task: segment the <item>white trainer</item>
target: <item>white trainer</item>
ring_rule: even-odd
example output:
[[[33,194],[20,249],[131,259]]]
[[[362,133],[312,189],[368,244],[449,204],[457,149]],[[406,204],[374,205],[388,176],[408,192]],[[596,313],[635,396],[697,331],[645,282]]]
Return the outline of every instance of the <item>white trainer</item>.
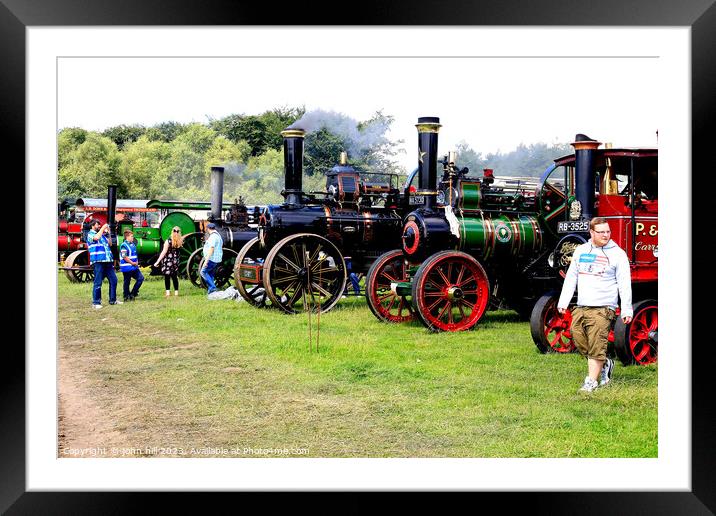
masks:
[[[97,310],[100,309],[101,309],[104,307],[100,304],[93,304],[93,308]]]
[[[586,392],[590,393],[595,390],[598,386],[598,382],[596,380],[592,379],[589,376],[585,377],[585,378],[583,386],[578,390],[581,392]]]
[[[614,366],[614,362],[612,358],[607,358],[603,366],[600,376],[599,386],[605,386],[610,382]]]

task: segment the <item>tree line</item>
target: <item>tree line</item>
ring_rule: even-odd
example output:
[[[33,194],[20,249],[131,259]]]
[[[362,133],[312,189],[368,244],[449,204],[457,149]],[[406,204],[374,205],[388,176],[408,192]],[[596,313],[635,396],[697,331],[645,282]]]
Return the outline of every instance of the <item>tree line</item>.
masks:
[[[58,136],[58,200],[82,197],[105,197],[108,184],[117,184],[119,198],[150,199],[204,200],[210,199],[210,172],[213,165],[225,166],[224,198],[229,201],[242,196],[248,204],[280,203],[283,184],[283,156],[281,131],[298,121],[308,129],[304,144],[304,191],[322,191],[325,186],[325,173],[336,164],[341,151],[348,150],[351,165],[363,172],[407,174],[397,160],[402,141],[391,141],[386,135],[394,119],[380,111],[367,120],[358,121],[340,113],[319,111],[308,112],[302,107],[281,107],[256,115],[235,114],[201,123],[164,122],[150,127],[139,125],[119,125],[100,132],[74,127],[60,130]],[[483,168],[493,168],[497,175],[538,176],[555,157],[570,153],[569,145],[523,144],[513,152],[485,154],[474,150],[463,141],[457,148],[459,165],[480,173]]]

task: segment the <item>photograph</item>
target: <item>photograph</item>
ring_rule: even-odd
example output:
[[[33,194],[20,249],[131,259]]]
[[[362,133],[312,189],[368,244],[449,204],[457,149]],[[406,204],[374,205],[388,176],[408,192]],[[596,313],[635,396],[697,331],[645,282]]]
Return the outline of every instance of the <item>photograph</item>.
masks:
[[[58,58],[58,457],[617,457],[658,457],[658,286],[658,88],[644,88],[658,81],[658,59],[302,58],[70,58]],[[418,70],[432,70],[426,83],[409,96],[403,79]],[[545,69],[569,68],[572,80],[541,80]],[[640,78],[628,83],[577,80],[594,76]],[[587,98],[578,110],[565,109]]]
[[[38,445],[27,448],[28,482],[40,490],[332,489],[588,491],[594,489],[688,492],[691,342],[674,333],[691,291],[671,265],[691,256],[674,241],[674,183],[690,190],[689,30],[682,27],[509,28],[501,27],[353,27],[33,28],[28,42],[29,142],[45,141],[28,155],[28,175],[43,203],[43,229],[52,226],[52,237],[34,257],[44,272],[27,284],[52,284],[54,294],[31,306],[48,315],[41,326],[30,322],[28,428]],[[666,347],[658,354],[659,291],[665,291]],[[662,231],[662,275],[658,268],[660,222]],[[659,218],[659,193],[667,211]]]

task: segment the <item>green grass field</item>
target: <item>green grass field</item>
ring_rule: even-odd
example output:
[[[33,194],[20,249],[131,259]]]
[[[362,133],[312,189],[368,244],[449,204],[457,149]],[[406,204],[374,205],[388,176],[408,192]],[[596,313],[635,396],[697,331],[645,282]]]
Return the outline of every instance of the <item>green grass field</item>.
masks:
[[[298,449],[296,455],[314,457],[657,457],[657,366],[640,367],[616,365],[611,385],[587,395],[577,392],[586,373],[586,361],[577,355],[541,355],[532,342],[528,324],[509,311],[487,313],[474,332],[431,334],[419,324],[385,325],[372,316],[363,298],[347,297],[331,312],[320,316],[320,343],[316,352],[316,315],[312,317],[314,348],[310,348],[307,314],[291,316],[229,300],[208,301],[202,291],[181,280],[181,296],[165,299],[162,278],[148,278],[136,301],[119,306],[107,305],[107,283],[103,284],[103,310],[91,309],[91,284],[72,284],[60,273],[59,298],[60,400],[64,389],[74,389],[75,408],[61,417],[60,450],[64,446],[123,446],[147,450],[139,455],[225,456],[225,452],[211,453],[216,449],[230,449],[229,456],[268,456],[245,449]],[[97,428],[80,433],[83,422],[72,418],[80,409]],[[118,288],[121,297],[121,273]]]

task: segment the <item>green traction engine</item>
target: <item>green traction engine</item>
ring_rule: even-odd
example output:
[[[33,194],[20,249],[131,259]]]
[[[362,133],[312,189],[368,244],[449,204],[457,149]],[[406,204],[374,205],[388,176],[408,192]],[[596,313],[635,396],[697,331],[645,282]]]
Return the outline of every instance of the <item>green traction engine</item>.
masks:
[[[406,322],[418,317],[430,330],[457,331],[473,328],[491,303],[508,306],[527,316],[541,287],[536,285],[545,262],[547,246],[540,222],[538,201],[539,183],[533,179],[497,179],[489,168],[479,177],[468,175],[468,169],[455,166],[456,154],[451,152],[441,160],[442,176],[438,182],[437,142],[440,125],[437,117],[422,117],[417,123],[419,148],[418,185],[409,202],[417,207],[404,218],[401,248],[383,254],[373,265],[367,276],[366,296],[371,310],[380,320],[388,322]]]

